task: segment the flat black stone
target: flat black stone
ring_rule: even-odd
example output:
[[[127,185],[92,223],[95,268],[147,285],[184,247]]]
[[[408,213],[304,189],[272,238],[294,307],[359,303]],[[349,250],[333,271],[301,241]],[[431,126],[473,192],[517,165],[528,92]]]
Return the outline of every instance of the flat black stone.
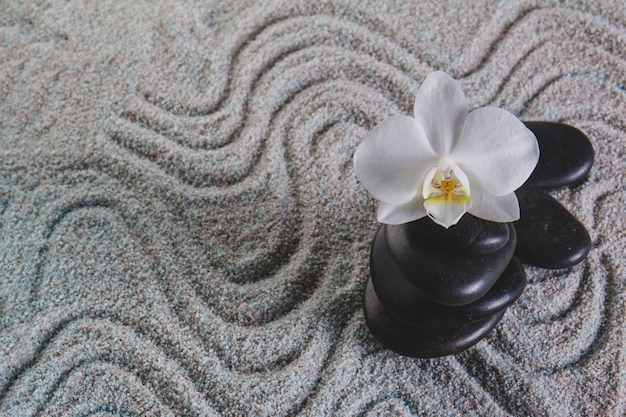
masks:
[[[594,158],[594,151],[591,143],[587,136],[575,127],[562,123],[539,121],[523,122],[533,132],[537,138],[540,150],[540,157],[537,166],[527,181],[528,184],[536,185],[545,189],[554,189],[580,183],[585,179],[593,164]]]
[[[465,214],[458,223],[447,229],[437,224],[428,217],[417,220],[408,224],[408,226],[417,233],[429,239],[430,243],[438,246],[448,251],[453,250],[473,254],[486,254],[497,250],[503,247],[509,240],[509,227],[503,223],[497,223],[484,220],[477,218],[469,214]]]
[[[486,294],[507,266],[513,255],[515,248],[515,230],[512,225],[508,224],[510,238],[505,246],[489,254],[475,255],[446,251],[432,245],[430,241],[412,230],[407,224],[385,225],[380,227],[375,236],[370,255],[370,267],[373,283],[379,295],[386,299],[393,298],[394,294],[387,294],[391,282],[398,287],[392,291],[418,291],[420,295],[434,302],[450,306],[460,306],[474,302]]]
[[[483,320],[453,328],[443,329],[420,329],[409,326],[399,321],[387,313],[377,296],[371,281],[368,280],[364,295],[364,311],[367,324],[373,336],[386,347],[404,356],[420,358],[434,358],[459,353],[474,345],[484,338],[494,328],[504,315],[505,309],[494,314]]]
[[[591,248],[591,239],[583,224],[579,221],[557,201],[541,188],[530,184],[526,184],[516,191],[520,206],[520,219],[514,223],[517,234],[517,247],[515,253],[522,262],[543,268],[552,269],[567,268],[579,263],[586,257]]]
[[[384,277],[379,286],[375,286],[378,298],[385,307],[387,313],[402,322],[413,327],[424,328],[448,328],[482,320],[506,308],[514,303],[523,292],[526,282],[526,274],[520,261],[515,256],[493,286],[485,295],[472,303],[461,306],[448,306],[436,303],[422,296],[419,290],[407,279],[401,273],[393,263],[385,264],[375,263],[372,273],[372,277]],[[385,246],[376,249],[386,251]]]

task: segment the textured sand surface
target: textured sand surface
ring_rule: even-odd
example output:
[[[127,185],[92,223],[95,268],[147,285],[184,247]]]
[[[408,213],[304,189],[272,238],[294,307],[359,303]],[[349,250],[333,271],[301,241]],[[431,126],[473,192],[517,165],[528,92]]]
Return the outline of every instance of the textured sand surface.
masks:
[[[0,1],[0,416],[239,416],[332,415],[623,416],[626,411],[625,145],[626,141],[626,8],[620,0],[543,2],[443,1],[396,2],[236,1]],[[461,355],[431,360],[406,359],[384,349],[366,331],[360,299],[368,273],[369,244],[376,228],[375,203],[354,177],[351,155],[362,138],[378,121],[394,113],[411,114],[414,94],[424,77],[436,68],[459,78],[472,107],[495,104],[525,119],[569,122],[588,134],[597,152],[595,165],[586,183],[552,193],[588,227],[594,245],[586,261],[572,269],[551,271],[527,267],[530,282],[523,296],[488,338]]]

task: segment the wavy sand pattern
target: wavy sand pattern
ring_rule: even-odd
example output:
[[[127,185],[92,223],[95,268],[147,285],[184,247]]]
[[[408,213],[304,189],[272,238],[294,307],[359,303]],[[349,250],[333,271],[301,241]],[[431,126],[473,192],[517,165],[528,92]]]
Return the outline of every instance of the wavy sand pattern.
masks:
[[[625,202],[626,198],[626,10],[619,1],[553,2],[417,2],[413,4],[357,1],[159,2],[8,1],[0,1],[0,416],[81,416],[470,415],[624,415],[626,408]],[[530,282],[523,296],[488,338],[461,355],[433,360],[410,360],[384,350],[368,333],[361,310],[361,294],[368,275],[368,246],[375,230],[375,204],[354,178],[351,159],[359,140],[378,122],[392,113],[410,113],[415,90],[432,69],[443,69],[460,79],[472,106],[494,104],[527,119],[570,122],[590,135],[598,155],[587,183],[552,193],[587,225],[594,243],[587,261],[569,270],[548,271],[527,267]]]

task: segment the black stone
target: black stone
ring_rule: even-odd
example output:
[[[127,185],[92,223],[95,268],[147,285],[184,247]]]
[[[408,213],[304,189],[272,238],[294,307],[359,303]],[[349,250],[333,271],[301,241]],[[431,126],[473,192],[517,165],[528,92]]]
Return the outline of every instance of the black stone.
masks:
[[[527,184],[516,191],[520,206],[520,219],[514,223],[517,234],[517,247],[515,253],[522,262],[543,268],[554,269],[570,267],[581,262],[587,255],[591,248],[591,239],[583,224],[576,219],[572,214],[540,187]]]
[[[447,229],[439,225],[427,217],[408,223],[408,226],[417,233],[429,239],[430,243],[448,251],[452,249],[472,254],[484,254],[492,252],[503,247],[509,240],[509,228],[506,224],[487,221],[475,217],[469,214],[465,214],[456,225],[454,225]]]
[[[402,322],[413,327],[426,328],[444,328],[457,327],[463,324],[482,320],[513,304],[523,292],[526,282],[526,274],[519,260],[514,257],[496,282],[483,297],[469,304],[453,307],[436,303],[422,296],[417,288],[397,270],[390,271],[395,265],[385,265],[377,264],[373,267],[382,270],[372,270],[372,277],[377,277],[391,272],[388,276],[392,279],[385,279],[381,289],[376,287],[377,296],[384,306],[387,313]],[[381,250],[385,250],[384,246]]]
[[[482,255],[474,255],[452,251],[446,251],[432,245],[429,239],[417,234],[406,224],[400,225],[382,225],[376,233],[370,255],[370,266],[373,283],[379,296],[384,300],[393,300],[397,292],[418,292],[423,297],[437,303],[452,306],[458,306],[472,303],[485,295],[505,269],[512,257],[515,249],[515,231],[512,225],[508,223],[510,238],[503,247],[491,253]]]
[[[554,189],[580,183],[585,179],[592,166],[594,159],[594,151],[590,141],[586,135],[574,127],[563,123],[536,121],[532,121],[524,123],[537,137],[540,150],[540,157],[537,166],[527,181],[528,184],[536,185],[545,189]]]
[[[404,356],[423,358],[432,358],[455,354],[467,349],[482,340],[497,324],[505,313],[504,309],[483,320],[448,329],[419,329],[403,323],[388,314],[378,298],[371,281],[368,280],[364,295],[364,311],[367,324],[373,336],[388,348]]]

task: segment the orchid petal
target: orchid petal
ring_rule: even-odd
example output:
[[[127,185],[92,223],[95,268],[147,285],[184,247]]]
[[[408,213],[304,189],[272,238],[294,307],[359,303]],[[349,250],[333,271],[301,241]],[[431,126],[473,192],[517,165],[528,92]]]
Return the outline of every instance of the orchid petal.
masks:
[[[415,198],[404,204],[398,205],[393,205],[380,202],[378,208],[377,217],[379,222],[387,224],[401,224],[410,222],[421,218],[427,215],[426,211],[424,207],[424,199],[418,194]]]
[[[356,175],[367,190],[378,200],[395,205],[407,203],[420,191],[426,172],[436,159],[435,155],[419,126],[413,118],[406,116],[395,115],[386,119],[376,126],[364,139],[354,154],[354,167]]]
[[[465,193],[469,196],[471,196],[471,192],[470,181],[466,174],[463,171],[458,165],[454,165],[451,171],[453,174],[463,186],[464,190]]]
[[[432,185],[432,181],[434,178],[438,170],[436,166],[433,166],[427,171],[424,182],[423,181],[422,195],[424,199],[426,199],[434,192],[436,192]]]
[[[534,170],[539,158],[539,150],[537,141],[533,133],[511,113],[505,110],[492,107],[484,107],[472,111],[467,118],[464,125],[459,143],[450,156],[454,161],[458,161],[465,172],[487,192],[495,196],[500,196],[511,193],[522,185]]]
[[[440,156],[448,155],[457,145],[464,122],[468,114],[468,106],[466,98],[459,84],[452,77],[441,71],[435,71],[426,78],[417,92],[414,108],[415,119],[422,127],[432,149]]]
[[[472,205],[468,212],[476,217],[489,221],[500,222],[512,222],[520,219],[520,211],[518,199],[514,192],[498,196],[492,195],[477,187],[474,187],[472,195]]]

